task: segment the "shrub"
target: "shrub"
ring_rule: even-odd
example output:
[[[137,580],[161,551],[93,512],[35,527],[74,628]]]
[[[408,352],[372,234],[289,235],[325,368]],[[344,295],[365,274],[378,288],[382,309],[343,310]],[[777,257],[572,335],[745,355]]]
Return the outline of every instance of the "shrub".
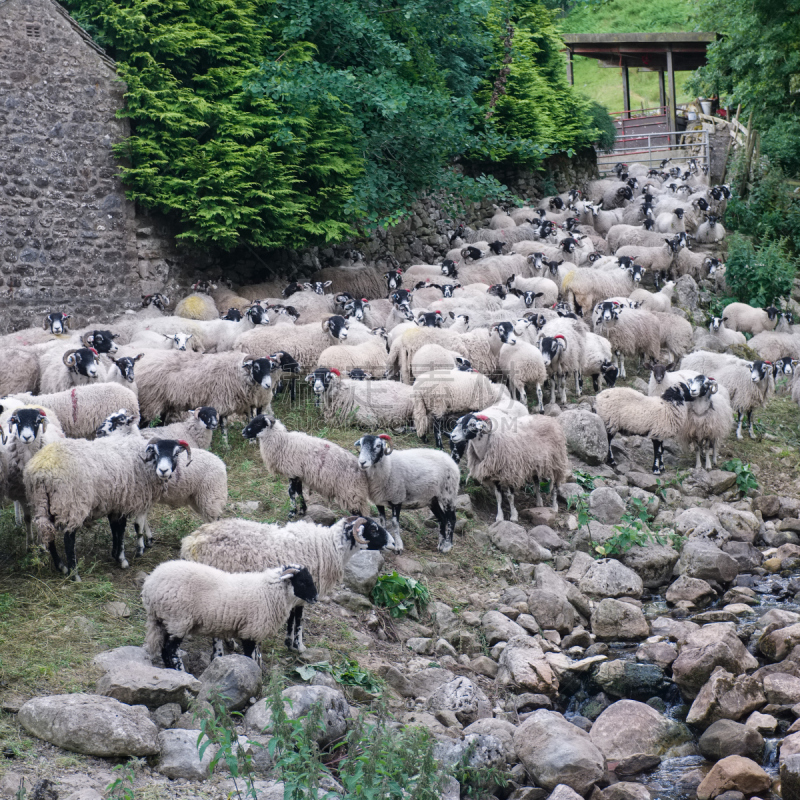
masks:
[[[790,296],[797,267],[795,259],[790,256],[785,239],[767,241],[764,246],[756,249],[750,239],[740,235],[730,236],[728,256],[726,262],[726,283],[736,299],[760,308]]]
[[[380,576],[377,583],[372,592],[372,598],[376,605],[388,608],[391,617],[395,618],[405,616],[415,609],[419,611],[424,609],[430,601],[430,594],[428,589],[421,583],[411,578],[400,575],[395,571],[389,575]]]

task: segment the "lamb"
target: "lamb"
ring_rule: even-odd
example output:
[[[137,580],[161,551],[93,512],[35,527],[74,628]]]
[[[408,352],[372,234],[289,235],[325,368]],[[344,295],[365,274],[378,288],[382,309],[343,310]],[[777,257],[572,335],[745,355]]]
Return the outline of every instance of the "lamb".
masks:
[[[568,300],[571,300],[577,313],[582,314],[584,309],[588,310],[593,309],[597,302],[614,295],[628,295],[641,280],[642,276],[642,269],[638,264],[610,272],[603,270],[578,269],[571,273],[564,279],[563,288]]]
[[[708,333],[700,329],[695,329],[694,340],[696,349],[709,350],[717,350],[721,352],[732,346],[740,346],[745,345],[747,341],[743,333],[729,329],[725,324],[722,317],[711,317]]]
[[[726,232],[723,226],[715,215],[705,215],[705,221],[699,225],[695,233],[695,240],[701,244],[713,244],[724,239]]]
[[[257,648],[260,641],[282,629],[298,601],[313,603],[317,598],[317,591],[308,569],[304,566],[290,564],[256,573],[228,573],[207,565],[185,561],[171,561],[160,564],[146,579],[142,588],[142,600],[147,616],[145,646],[153,658],[160,652],[165,667],[185,672],[178,650],[184,637],[190,634],[204,634],[219,639],[241,638],[244,655],[253,659],[261,666],[260,652]],[[212,657],[218,654],[215,647]]]
[[[221,317],[214,299],[207,294],[203,293],[192,293],[177,303],[174,312],[175,316],[196,320],[216,320]]]
[[[679,207],[672,210],[659,213],[655,221],[655,228],[660,233],[673,234],[687,231],[684,221],[684,209]]]
[[[361,516],[367,516],[370,510],[368,485],[355,457],[342,448],[324,439],[310,436],[301,432],[289,432],[279,420],[258,415],[241,431],[244,438],[258,440],[262,460],[268,472],[290,478],[289,493],[291,508],[289,515],[291,520],[298,514],[297,501],[299,497],[302,516],[306,511],[306,503],[303,494],[303,483],[339,506]]]
[[[437,453],[425,448],[396,451],[391,447],[391,437],[384,434],[379,436],[367,435],[355,442],[354,447],[359,449],[358,464],[367,480],[370,498],[378,509],[381,525],[385,525],[385,506],[389,504],[392,516],[393,533],[398,551],[402,550],[399,519],[403,504],[427,505],[439,522],[438,550],[445,554],[452,549],[456,518],[455,504],[461,475],[457,466],[445,453]]]
[[[342,379],[338,370],[319,368],[308,376],[315,395],[323,398],[323,415],[326,421],[337,421],[343,424],[356,424],[370,428],[398,428],[407,425],[413,417],[413,390],[411,386],[396,381],[386,380],[373,381],[369,380]]]
[[[93,438],[98,427],[117,409],[126,408],[137,422],[139,418],[139,406],[135,393],[115,383],[102,383],[74,387],[68,390],[51,394],[40,395],[33,399],[30,395],[16,395],[16,398],[25,403],[35,402],[52,410],[59,421],[64,435],[70,438]]]
[[[687,355],[681,362],[681,369],[698,369],[699,365],[717,365],[710,370],[714,372],[714,379],[729,391],[732,410],[737,413],[737,439],[742,439],[742,424],[746,413],[750,438],[755,438],[752,420],[752,412],[757,408],[766,406],[774,393],[774,376],[771,362],[758,360],[751,362],[731,356],[698,351]]]
[[[749,347],[756,351],[761,358],[774,363],[787,356],[796,359],[800,359],[800,336],[792,333],[781,333],[773,331],[766,331],[753,336],[749,343]]]
[[[227,418],[234,413],[250,417],[254,409],[271,408],[272,391],[271,384],[271,372],[279,366],[267,358],[256,358],[232,351],[187,359],[184,354],[170,351],[146,358],[138,371],[139,400],[142,419],[148,421],[169,411],[184,411],[201,406],[212,406],[217,409],[224,438],[227,444]]]
[[[662,474],[665,470],[663,462],[663,440],[678,438],[686,424],[688,412],[687,405],[709,390],[711,383],[703,374],[665,390],[661,397],[649,397],[629,388],[615,388],[605,390],[595,397],[596,411],[604,423],[608,436],[607,464],[617,466],[612,451],[612,440],[617,433],[643,436],[652,439],[654,453],[653,474]]]
[[[126,517],[143,515],[164,494],[166,483],[177,469],[179,454],[185,452],[190,459],[190,447],[184,442],[165,440],[146,443],[136,435],[87,441],[82,439],[65,439],[45,445],[28,463],[23,474],[25,490],[42,543],[49,549],[55,568],[79,581],[75,551],[76,531],[84,524],[105,516],[109,518],[112,534],[112,556],[123,569],[128,566],[124,551],[124,537]],[[60,557],[55,542],[58,533],[63,533],[66,556],[66,564]]]
[[[607,387],[614,387],[619,371],[612,361],[613,355],[611,345],[607,338],[596,333],[586,332],[581,371],[581,376],[591,376],[595,393],[599,392],[599,381],[601,374]],[[581,392],[583,388],[581,379]]]
[[[734,302],[725,307],[722,314],[722,318],[726,326],[731,330],[735,331],[748,332],[754,335],[766,331],[771,331],[775,329],[779,320],[779,310],[773,306],[758,309],[744,303]]]
[[[671,363],[676,363],[687,353],[692,349],[693,341],[693,329],[691,323],[676,314],[654,311],[650,313],[658,319],[660,338],[660,347],[668,352]]]
[[[525,341],[519,340],[514,345],[505,344],[501,347],[499,357],[499,367],[507,384],[512,397],[518,398],[520,402],[527,405],[527,396],[525,388],[529,384],[535,386],[537,398],[537,411],[544,412],[542,387],[547,377],[547,371],[540,351],[533,345]]]
[[[656,360],[660,357],[661,327],[659,322],[652,313],[639,309],[616,307],[610,311],[610,319],[602,321],[602,331],[608,339],[613,349],[621,377],[626,378],[624,355],[637,355]]]
[[[355,368],[361,369],[379,374],[383,374],[387,366],[387,334],[381,327],[371,330],[372,337],[367,341],[354,345],[338,344],[325,348],[320,354],[317,361],[317,366],[324,366],[330,368],[335,368],[346,373]]]
[[[649,311],[658,312],[668,312],[671,308],[675,287],[675,281],[667,281],[657,293],[652,293],[644,289],[637,289],[630,293],[629,298],[635,302],[639,303],[639,307]]]
[[[477,414],[463,425],[467,445],[467,463],[470,477],[488,488],[494,489],[497,505],[496,521],[503,521],[502,496],[506,495],[509,506],[509,519],[515,523],[518,519],[518,513],[514,503],[514,494],[530,483],[535,487],[535,501],[538,506],[542,504],[540,488],[541,481],[549,481],[552,507],[557,508],[558,487],[568,479],[571,473],[567,452],[566,439],[562,426],[554,418],[542,416],[529,416],[516,420],[512,426],[496,427],[496,421],[487,415]]]
[[[239,519],[228,519],[205,525],[183,539],[181,546],[181,559],[204,564],[232,573],[261,572],[284,563],[302,562],[307,566],[319,594],[324,597],[341,584],[346,566],[354,555],[362,550],[395,549],[393,537],[381,526],[372,520],[361,517],[347,517],[328,527],[305,520],[284,525],[265,524]],[[285,643],[288,649],[304,652],[302,621],[304,604],[299,600],[289,616]]]
[[[443,449],[442,426],[445,416],[456,413],[463,413],[494,404],[506,397],[510,397],[505,386],[492,383],[486,376],[476,372],[465,372],[456,369],[445,372],[439,371],[422,374],[413,383],[413,418],[417,435],[424,441],[430,427],[433,427],[436,445],[439,449]]]

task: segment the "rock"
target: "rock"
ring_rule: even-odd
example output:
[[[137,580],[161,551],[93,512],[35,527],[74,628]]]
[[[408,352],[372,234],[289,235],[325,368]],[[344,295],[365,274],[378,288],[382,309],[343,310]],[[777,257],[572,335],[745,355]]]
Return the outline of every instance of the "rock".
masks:
[[[620,760],[614,770],[617,777],[622,778],[629,777],[653,770],[660,765],[662,759],[658,756],[638,753]]]
[[[557,521],[557,512],[549,507],[530,507],[520,511],[520,518],[528,523],[532,526],[551,526]]]
[[[800,754],[794,754],[789,756],[782,760],[780,767],[781,795],[783,800],[800,800]]]
[[[544,591],[554,595],[566,598],[576,611],[586,618],[590,617],[591,609],[588,598],[584,595],[572,584],[554,571],[552,567],[547,564],[537,564],[534,570],[534,579],[535,589]],[[533,613],[530,607],[528,613]],[[530,594],[529,596],[529,607],[530,605]],[[551,626],[542,626],[546,628]]]
[[[750,543],[738,541],[732,541],[722,545],[722,550],[736,560],[741,572],[750,572],[755,568],[761,565],[763,558],[761,551]]]
[[[648,663],[654,664],[663,669],[668,668],[678,656],[677,646],[667,642],[646,642],[638,647],[636,654],[637,662]]]
[[[428,700],[427,705],[428,710],[433,713],[441,709],[452,711],[460,723],[465,726],[469,725],[477,720],[492,716],[491,704],[486,696],[480,688],[467,678],[462,676],[442,685],[432,693]]]
[[[603,711],[594,723],[591,733],[591,740],[610,762],[630,757],[638,753],[661,756],[672,746],[690,740],[691,735],[686,727],[672,721],[645,703],[627,699],[618,701]]]
[[[724,529],[716,515],[708,508],[695,506],[679,512],[673,521],[677,532],[682,535],[708,539],[712,541],[726,541],[730,538],[728,532]]]
[[[580,591],[589,596],[608,598],[616,598],[626,596],[637,598],[641,597],[643,590],[643,582],[636,572],[614,559],[602,559],[594,562],[584,575],[579,584]]]
[[[63,800],[103,800],[103,796],[99,792],[94,789],[89,787],[85,787],[69,794]]]
[[[716,599],[717,595],[711,586],[704,580],[682,575],[668,587],[665,597],[667,603],[674,605],[680,603],[686,603],[693,607],[703,608]]]
[[[671,641],[677,642],[679,646],[683,645],[693,633],[700,629],[699,625],[687,620],[676,620],[669,617],[659,617],[652,621],[651,626],[652,635],[664,636]]]
[[[531,563],[538,563],[552,558],[552,553],[541,545],[524,527],[509,521],[494,522],[489,528],[489,534],[491,542],[501,551],[520,561]]]
[[[619,659],[599,664],[594,677],[596,682],[605,692],[614,697],[632,697],[636,699],[645,699],[657,694],[664,679],[663,670],[655,665],[640,663]]]
[[[483,633],[487,643],[490,647],[500,641],[507,641],[515,636],[526,635],[525,630],[519,625],[498,611],[489,611],[482,617],[481,626]]]
[[[112,618],[126,618],[130,617],[130,609],[126,603],[121,601],[113,601],[105,604],[104,609]]]
[[[316,524],[330,527],[338,520],[338,516],[330,509],[320,504],[311,504],[307,506],[306,517]]]
[[[687,274],[677,279],[675,287],[676,304],[685,311],[694,312],[699,311],[700,291],[697,283],[691,275]]]
[[[760,637],[758,645],[760,650],[765,656],[773,661],[782,661],[793,650],[796,645],[800,644],[800,623],[796,623],[764,634]]]
[[[654,544],[650,544],[646,546],[634,545],[623,555],[622,562],[625,566],[635,571],[640,578],[645,588],[652,589],[658,588],[669,582],[672,571],[678,559],[679,555],[673,548],[666,545]]]
[[[538,589],[533,589],[528,596],[528,607],[530,615],[534,617],[539,626],[544,630],[555,630],[561,633],[569,633],[575,625],[575,612],[567,597]]]
[[[593,743],[589,735],[570,723],[558,713],[544,710],[536,710],[517,729],[514,735],[514,745],[519,758],[528,773],[540,787],[551,791],[561,784],[565,784],[581,795],[586,795],[603,776],[605,768],[605,760],[601,752]]]
[[[31,699],[22,706],[17,717],[19,722],[30,734],[70,751],[105,757],[143,756],[155,754],[159,749],[157,739],[158,731],[144,706],[129,706],[109,697],[77,693],[75,694],[46,696]]]
[[[499,659],[496,681],[498,688],[514,691],[526,691],[548,695],[555,695],[559,687],[559,681],[552,667],[548,662],[541,647],[534,638],[527,636],[519,636],[510,639]]]
[[[359,594],[369,596],[376,584],[381,571],[384,565],[384,559],[380,551],[370,550],[361,550],[353,555],[345,567],[343,580],[348,589]]]
[[[589,411],[581,409],[565,410],[559,415],[558,419],[564,431],[567,443],[568,452],[591,466],[604,465],[608,449],[608,439],[604,425],[599,416]]]
[[[760,766],[750,759],[737,755],[733,755],[722,759],[714,765],[697,789],[698,800],[710,800],[729,790],[741,791],[747,796],[769,791],[771,785],[771,780],[769,776]]]
[[[465,728],[463,732],[465,737],[472,735],[491,735],[500,741],[503,745],[505,752],[505,760],[510,764],[517,763],[518,760],[514,746],[513,739],[516,728],[513,724],[504,720],[491,718],[484,718],[476,721]]]
[[[97,681],[96,688],[97,694],[113,698],[128,705],[144,705],[149,708],[154,709],[167,703],[179,703],[184,710],[188,709],[191,700],[201,689],[201,683],[189,673],[170,669],[165,669],[133,662],[113,667]]]
[[[724,493],[736,484],[736,473],[714,469],[709,472],[703,470],[691,472],[682,487],[685,494],[705,497]]]
[[[568,786],[562,784],[558,784],[549,796],[547,800],[582,800],[581,795],[580,795]]]
[[[614,599],[608,598],[602,600],[596,607],[591,616],[592,631],[599,639],[609,641],[627,641],[645,639],[650,633],[647,622],[641,609],[629,603]]]
[[[592,491],[589,496],[589,513],[601,523],[609,525],[614,525],[620,522],[625,511],[625,503],[616,491],[609,487],[601,487]]]
[[[716,514],[721,524],[730,535],[733,540],[752,544],[760,529],[760,522],[753,512],[738,509],[726,504],[714,504],[711,508],[712,513]]]
[[[152,665],[151,659],[147,652],[143,647],[131,646],[123,646],[111,650],[102,652],[98,654],[93,658],[92,663],[106,671],[118,666],[130,663],[135,663],[145,665]]]
[[[722,719],[737,720],[765,704],[766,700],[760,683],[755,677],[744,675],[734,675],[718,665],[714,670],[706,684],[702,686],[694,700],[687,716],[687,722],[702,728]]]
[[[413,637],[406,640],[406,646],[411,650],[419,655],[430,654],[433,652],[433,638]]]
[[[182,713],[181,705],[175,703],[168,703],[156,709],[152,712],[151,717],[156,725],[161,729],[171,728],[180,717]]]
[[[453,673],[448,670],[439,668],[428,668],[420,670],[412,675],[406,676],[401,673],[394,667],[389,667],[385,669],[379,669],[378,674],[403,697],[429,697],[435,690],[455,677]]]
[[[800,702],[800,678],[790,674],[777,672],[764,675],[763,680],[764,692],[768,703],[779,705],[793,705]]]
[[[362,595],[346,589],[341,589],[333,594],[332,598],[335,603],[348,610],[353,612],[372,611],[372,606],[370,600]]]
[[[745,648],[737,636],[733,623],[716,623],[704,626],[692,634],[680,650],[678,658],[673,664],[673,679],[686,699],[693,699],[711,675],[715,668],[719,666],[737,675],[758,668],[758,662]]]
[[[731,755],[738,755],[760,760],[764,749],[764,740],[761,734],[752,728],[728,719],[720,719],[715,722],[704,732],[699,741],[700,753],[709,760],[716,761]]]
[[[594,559],[589,555],[581,551],[576,551],[573,556],[572,561],[565,577],[566,581],[574,584],[578,584],[585,574],[591,568],[594,563]]]
[[[721,583],[730,583],[739,574],[739,566],[735,559],[725,553],[721,549],[711,542],[703,539],[689,539],[684,545],[675,569],[680,575],[714,581]]]
[[[180,778],[203,781],[208,779],[210,775],[210,763],[216,753],[217,749],[216,745],[209,745],[200,760],[197,743],[200,732],[196,730],[165,730],[159,734],[158,739],[161,753],[156,767],[157,771],[169,778],[173,779]]]
[[[287,715],[292,719],[306,716],[315,704],[321,704],[323,709],[321,729],[313,732],[313,737],[322,747],[343,736],[347,730],[347,721],[350,715],[350,708],[342,692],[323,686],[290,686],[281,693]],[[271,712],[267,704],[267,699],[262,699],[248,709],[244,718],[246,733],[262,734],[271,724]]]
[[[227,710],[236,711],[249,707],[251,700],[257,699],[261,691],[262,681],[261,667],[252,659],[241,655],[234,654],[215,658],[199,678],[203,687],[198,697],[202,700],[209,700],[214,692],[218,693]]]
[[[780,762],[783,763],[785,759],[792,755],[800,754],[800,733],[795,733],[784,737],[780,744]]]
[[[486,656],[478,656],[470,661],[468,666],[475,672],[490,678],[495,678],[498,671],[498,664],[490,658]]]
[[[560,538],[552,528],[546,525],[538,525],[529,530],[529,535],[543,548],[550,551],[559,550],[567,546],[567,542]]]
[[[602,793],[604,800],[650,800],[651,795],[647,788],[639,783],[622,781],[612,785],[605,789]]]
[[[777,516],[780,508],[780,500],[778,496],[772,495],[764,495],[753,498],[753,512],[760,511],[764,519]]]

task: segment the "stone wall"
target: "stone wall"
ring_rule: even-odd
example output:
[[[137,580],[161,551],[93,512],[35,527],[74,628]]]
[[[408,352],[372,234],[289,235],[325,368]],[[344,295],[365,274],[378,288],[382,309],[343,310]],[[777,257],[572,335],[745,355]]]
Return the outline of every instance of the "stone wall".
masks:
[[[124,85],[117,81],[113,64],[54,0],[0,0],[0,331],[37,324],[50,309],[71,311],[77,322],[106,317],[136,303],[140,293],[135,246],[133,205],[125,199],[111,146],[127,134],[127,123],[114,117],[121,105]]]

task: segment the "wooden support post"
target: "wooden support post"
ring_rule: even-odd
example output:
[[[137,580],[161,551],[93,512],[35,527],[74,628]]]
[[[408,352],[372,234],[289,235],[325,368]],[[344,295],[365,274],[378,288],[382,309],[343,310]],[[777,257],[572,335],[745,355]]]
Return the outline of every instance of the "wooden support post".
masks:
[[[624,119],[630,119],[630,96],[629,73],[627,64],[622,64],[622,77],[623,101]]]
[[[744,198],[747,196],[751,165],[756,136],[752,128],[753,116],[753,112],[751,111],[747,127],[748,131],[746,143],[746,149],[744,165],[742,173],[740,177],[739,186],[739,197]]]
[[[573,58],[573,54],[571,49],[567,49],[567,75],[568,81],[570,85],[574,85]]]
[[[675,79],[673,61],[673,55],[671,49],[668,49],[666,54],[667,64],[669,99],[669,115],[670,131],[677,131],[677,119],[676,96]],[[675,142],[677,145],[677,136]]]
[[[659,83],[659,105],[662,110],[666,107],[666,96],[664,83],[664,79],[665,75],[664,70],[658,69]]]

